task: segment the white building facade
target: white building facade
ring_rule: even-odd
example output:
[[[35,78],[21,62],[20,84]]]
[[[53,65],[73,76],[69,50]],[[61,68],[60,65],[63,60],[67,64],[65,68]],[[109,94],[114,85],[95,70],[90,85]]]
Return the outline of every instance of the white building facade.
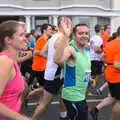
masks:
[[[90,28],[91,34],[95,33],[94,32],[94,28],[93,30],[95,24],[99,24],[104,25],[108,24],[111,25],[112,29],[112,31],[115,31],[116,29],[120,24],[120,7],[119,0],[19,0],[21,1],[15,0],[0,0],[0,22],[1,22],[8,19],[23,20],[26,22],[28,29],[29,32],[32,29],[37,29],[38,31],[40,30],[40,26],[44,23],[50,23],[56,25],[57,25],[57,17],[60,16],[64,15],[69,16],[72,18],[73,25],[77,24],[78,23],[87,23]]]

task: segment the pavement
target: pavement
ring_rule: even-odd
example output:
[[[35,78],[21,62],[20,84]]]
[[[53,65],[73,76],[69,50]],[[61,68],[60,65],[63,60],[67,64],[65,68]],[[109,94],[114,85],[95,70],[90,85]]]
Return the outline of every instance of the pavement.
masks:
[[[51,104],[49,105],[47,110],[44,115],[40,118],[37,120],[59,120],[59,110],[60,112],[59,105],[59,101],[60,95],[56,96],[55,96]],[[35,109],[38,104],[38,100],[39,101],[41,96],[43,95],[39,93],[36,94],[29,97],[31,98],[29,98],[27,108],[25,105],[22,111],[22,113],[26,115],[31,117],[33,114]],[[102,101],[102,99],[106,97],[108,93],[108,88],[106,88],[101,96],[95,96],[97,95],[93,96],[95,95],[89,96],[87,97],[87,101],[89,109],[96,105],[97,104],[101,101]],[[111,113],[111,106],[107,106],[105,107],[101,110],[99,114],[99,119],[97,120],[109,120],[109,117]],[[104,83],[104,79],[98,84],[100,85],[96,87],[98,87],[102,85]],[[87,120],[92,120],[91,116],[90,115],[89,113],[89,119]],[[120,120],[120,118],[115,118],[117,119],[113,119],[116,120]]]
[[[53,101],[48,107],[48,109],[44,115],[39,119],[37,120],[59,120],[59,110],[60,112],[59,105],[59,100],[60,96],[59,95],[55,97],[54,97]],[[30,97],[28,101],[28,106],[26,107],[24,107],[23,112],[25,115],[32,116],[33,113],[37,105],[41,95],[39,93],[37,94],[36,94]],[[90,108],[94,106],[100,102],[106,95],[105,94],[101,96],[90,96],[87,98],[87,102],[89,107]],[[109,116],[111,113],[111,106],[108,106],[106,107],[102,110],[100,111],[99,118],[98,120],[108,120]],[[92,120],[91,116],[89,114],[89,120]],[[107,94],[107,89],[106,92]],[[118,120],[120,120],[119,118]]]

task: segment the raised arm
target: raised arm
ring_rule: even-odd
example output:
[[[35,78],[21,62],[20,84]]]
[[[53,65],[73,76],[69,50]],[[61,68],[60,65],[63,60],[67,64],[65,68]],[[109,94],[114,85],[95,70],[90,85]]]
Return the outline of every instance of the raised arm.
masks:
[[[55,49],[54,62],[57,64],[61,64],[62,63],[64,58],[63,53],[64,55],[64,50],[68,45],[69,47],[69,37],[71,33],[72,26],[71,21],[69,18],[65,17],[64,16],[61,20],[60,26],[60,30],[61,34],[57,40],[56,39],[55,45]]]

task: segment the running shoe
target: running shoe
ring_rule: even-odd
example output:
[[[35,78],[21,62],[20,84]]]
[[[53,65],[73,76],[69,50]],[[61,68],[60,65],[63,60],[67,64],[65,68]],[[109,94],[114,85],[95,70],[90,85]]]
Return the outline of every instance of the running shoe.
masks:
[[[101,96],[102,94],[102,90],[101,92],[99,88],[94,90],[89,90],[87,94],[89,96]]]
[[[67,117],[63,118],[59,117],[59,120],[69,120],[69,118]]]
[[[96,92],[98,95],[102,95],[102,91],[98,88],[97,90],[96,88]]]

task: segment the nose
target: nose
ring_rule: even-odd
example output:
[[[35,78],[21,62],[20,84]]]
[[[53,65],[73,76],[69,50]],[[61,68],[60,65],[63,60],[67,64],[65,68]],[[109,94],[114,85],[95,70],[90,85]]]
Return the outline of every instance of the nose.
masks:
[[[88,35],[84,33],[83,35],[82,33],[82,37],[88,37]]]
[[[88,37],[89,36],[88,32],[85,32],[84,31],[83,36]]]

